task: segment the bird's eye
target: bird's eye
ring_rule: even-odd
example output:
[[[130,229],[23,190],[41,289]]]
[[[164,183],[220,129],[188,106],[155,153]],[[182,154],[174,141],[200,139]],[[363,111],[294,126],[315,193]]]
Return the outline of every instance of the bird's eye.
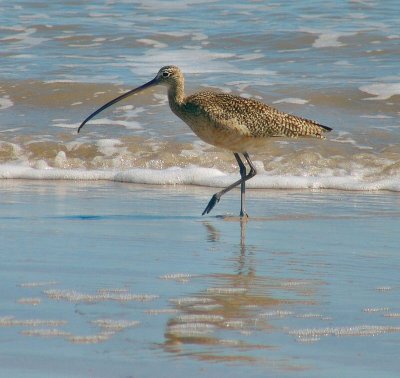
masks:
[[[170,75],[171,74],[167,72],[163,72],[162,76],[165,77],[169,77]]]

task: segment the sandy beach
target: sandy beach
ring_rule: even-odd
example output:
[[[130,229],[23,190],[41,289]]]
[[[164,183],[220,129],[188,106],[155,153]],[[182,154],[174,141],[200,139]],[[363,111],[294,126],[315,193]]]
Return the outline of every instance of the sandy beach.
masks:
[[[105,182],[82,182],[3,180],[0,184],[1,283],[2,289],[0,323],[0,361],[2,377],[127,377],[226,376],[335,377],[339,376],[394,377],[398,374],[397,346],[400,340],[400,287],[398,283],[400,228],[399,196],[390,192],[288,191],[249,190],[249,221],[241,223],[228,212],[239,207],[238,191],[226,195],[213,216],[204,217],[200,215],[212,192],[212,188],[176,186],[150,186]]]

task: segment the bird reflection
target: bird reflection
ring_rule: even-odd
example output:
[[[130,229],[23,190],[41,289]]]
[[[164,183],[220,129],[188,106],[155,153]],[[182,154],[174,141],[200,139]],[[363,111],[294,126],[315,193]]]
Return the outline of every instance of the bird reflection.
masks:
[[[246,246],[246,228],[248,220],[248,218],[246,217],[231,217],[233,218],[227,217],[221,217],[221,220],[222,219],[229,222],[233,222],[237,220],[239,221],[240,225],[240,245],[243,252],[245,252]],[[207,241],[210,242],[216,242],[220,240],[220,232],[213,224],[208,221],[203,222],[203,223],[206,228],[207,232]]]
[[[248,221],[248,217],[231,217],[220,217],[224,220],[230,222],[238,222],[240,226],[240,239],[238,244],[239,248],[239,255],[237,261],[238,265],[237,272],[240,275],[245,273],[250,274],[255,274],[255,269],[253,266],[249,265],[246,273],[246,255],[247,251],[246,240],[246,230]],[[213,223],[207,221],[203,223],[207,231],[207,241],[212,243],[216,243],[220,241],[221,236],[221,232],[215,227]]]
[[[204,226],[206,227],[207,233],[207,240],[208,242],[212,242],[214,243],[219,241],[220,239],[220,232],[210,223],[206,221],[207,222],[203,222]]]
[[[228,263],[233,261],[232,273],[228,271],[209,274],[206,288],[185,297],[173,299],[174,308],[178,310],[178,315],[172,317],[168,320],[165,332],[165,341],[162,347],[167,351],[173,353],[184,353],[198,359],[240,361],[246,361],[252,363],[256,360],[254,356],[250,356],[246,353],[255,349],[269,349],[270,345],[256,343],[252,340],[246,340],[241,336],[250,334],[254,331],[267,331],[271,328],[267,320],[259,316],[261,312],[280,304],[280,300],[271,296],[266,289],[269,281],[263,277],[256,277],[255,270],[254,248],[250,248],[250,254],[246,242],[246,236],[247,218],[227,217],[223,221],[230,222],[229,226],[226,222],[221,224],[221,232],[218,226],[220,222],[207,221],[203,223],[207,233],[206,240],[216,246],[225,244],[223,230],[240,227],[240,232],[232,232],[238,239],[232,243],[232,259],[228,256]],[[200,353],[194,346],[202,347]]]
[[[209,220],[203,223],[206,230],[206,241],[211,243],[210,250],[221,250],[225,252],[218,261],[224,263],[224,268],[197,278],[205,283],[199,291],[197,283],[193,291],[185,289],[185,295],[170,300],[176,313],[167,320],[164,335],[165,339],[161,346],[165,351],[178,355],[190,356],[198,360],[243,362],[252,364],[260,360],[254,350],[265,350],[264,356],[271,347],[268,336],[260,339],[258,335],[263,331],[266,336],[271,332],[272,326],[268,314],[281,311],[288,305],[287,295],[282,295],[282,291],[294,292],[299,296],[307,292],[307,301],[315,283],[298,281],[292,279],[275,277],[267,273],[261,274],[265,268],[260,268],[257,275],[256,270],[261,260],[257,261],[255,252],[264,250],[265,244],[247,244],[246,237],[247,226],[252,231],[255,223],[243,217],[224,217],[217,220]],[[293,285],[293,282],[301,282],[303,285]],[[190,288],[190,281],[186,288]],[[291,312],[287,311],[288,317]]]
[[[238,274],[246,274],[253,277],[255,276],[255,268],[251,258],[248,256],[249,252],[246,246],[246,230],[248,218],[241,218],[240,221],[240,254],[238,260]],[[246,260],[248,260],[248,265],[246,270]]]
[[[240,218],[240,223],[241,235],[240,240],[241,254],[242,256],[245,255],[246,251],[246,229],[248,218],[246,217],[242,218]]]

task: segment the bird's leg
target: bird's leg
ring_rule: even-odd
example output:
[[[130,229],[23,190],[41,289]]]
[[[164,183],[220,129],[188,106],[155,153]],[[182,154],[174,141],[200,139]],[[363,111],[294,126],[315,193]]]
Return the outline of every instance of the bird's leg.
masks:
[[[241,184],[241,207],[240,216],[241,218],[245,217],[249,217],[245,210],[245,182],[256,175],[258,173],[257,172],[247,152],[244,152],[243,155],[248,163],[250,168],[250,172],[246,175],[246,169],[244,165],[239,156],[239,155],[234,154],[238,162],[241,161],[242,165],[239,164],[240,169],[240,173],[243,180]],[[242,167],[243,166],[244,173],[242,175]]]
[[[214,194],[207,206],[203,212],[202,215],[208,214],[219,201],[222,196],[223,195],[234,188],[240,184],[241,186],[241,193],[242,203],[240,216],[243,217],[245,214],[244,210],[245,190],[245,182],[256,175],[256,170],[247,152],[244,152],[243,155],[248,163],[250,168],[250,172],[246,175],[246,170],[245,166],[238,153],[233,153],[239,165],[240,172],[241,176],[240,180],[237,181],[230,185],[226,188]]]
[[[239,170],[241,178],[241,202],[240,217],[248,216],[246,212],[245,211],[245,184],[246,172],[246,168],[243,162],[240,158],[239,154],[235,153],[234,154],[239,166]]]
[[[250,171],[246,177],[246,181],[251,178],[254,177],[257,173],[256,169],[247,152],[244,152],[243,155],[244,156],[246,160],[249,165],[250,169]]]

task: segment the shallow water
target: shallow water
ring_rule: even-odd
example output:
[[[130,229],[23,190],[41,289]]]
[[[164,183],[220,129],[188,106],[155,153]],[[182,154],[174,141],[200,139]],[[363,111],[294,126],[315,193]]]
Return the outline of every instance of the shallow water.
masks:
[[[2,181],[0,215],[2,292],[0,322],[0,362],[2,375],[17,377],[94,376],[98,377],[159,376],[231,376],[334,377],[339,376],[396,377],[400,366],[396,357],[400,338],[400,289],[398,281],[399,259],[398,253],[400,217],[397,194],[360,194],[352,192],[251,191],[249,204],[250,220],[242,224],[234,216],[203,218],[199,216],[209,197],[209,190],[196,187],[165,188],[103,182],[93,183]],[[221,202],[218,214],[226,214],[228,209],[240,207],[236,191]]]
[[[259,176],[252,184],[260,188],[326,188],[400,191],[400,135],[399,118],[400,78],[398,73],[399,39],[398,5],[396,1],[339,1],[334,4],[318,1],[278,2],[237,4],[201,0],[175,2],[176,6],[158,1],[110,2],[96,1],[84,6],[75,2],[2,2],[0,37],[2,44],[2,64],[0,71],[0,178],[68,178],[95,179],[102,178],[145,183],[150,178],[152,183],[182,183],[177,176],[185,176],[184,184],[220,186],[232,180],[237,168],[232,155],[213,148],[199,141],[188,128],[169,111],[163,87],[130,99],[95,119],[77,136],[76,130],[80,122],[96,108],[128,89],[149,81],[164,64],[177,64],[186,74],[187,92],[209,88],[255,97],[286,111],[319,121],[334,128],[327,141],[273,142],[266,144],[264,152],[255,155]],[[180,168],[179,175],[164,168]],[[192,179],[190,169],[200,168]],[[55,174],[52,169],[63,170]]]

